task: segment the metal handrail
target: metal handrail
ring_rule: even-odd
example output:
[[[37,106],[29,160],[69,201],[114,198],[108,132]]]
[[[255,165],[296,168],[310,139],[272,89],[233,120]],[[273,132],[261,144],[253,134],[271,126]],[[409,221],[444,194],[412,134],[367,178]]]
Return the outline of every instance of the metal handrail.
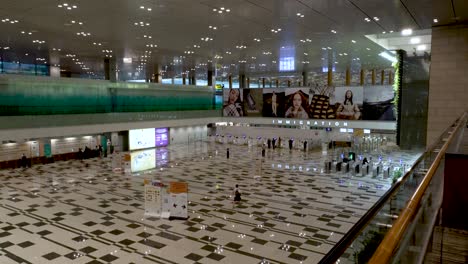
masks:
[[[362,230],[364,230],[374,216],[378,214],[378,213],[388,200],[396,194],[400,190],[400,186],[412,175],[419,166],[419,163],[426,157],[427,153],[432,151],[436,148],[437,144],[451,127],[450,126],[439,136],[435,142],[428,147],[426,152],[422,154],[413,164],[409,170],[394,184],[391,187],[352,227],[328,253],[320,260],[319,264],[331,263],[335,263],[352,243],[355,238],[359,235]],[[452,124],[459,122],[464,116],[455,120]]]
[[[443,157],[453,138],[460,127],[461,124],[466,124],[466,117],[467,113],[465,112],[462,117],[458,119],[458,123],[440,150],[431,166],[428,170],[421,183],[398,218],[384,238],[375,252],[369,262],[370,264],[379,263],[389,263],[394,251],[397,247],[407,228],[414,218],[418,210],[419,205],[425,192],[431,181],[433,176],[438,168]]]

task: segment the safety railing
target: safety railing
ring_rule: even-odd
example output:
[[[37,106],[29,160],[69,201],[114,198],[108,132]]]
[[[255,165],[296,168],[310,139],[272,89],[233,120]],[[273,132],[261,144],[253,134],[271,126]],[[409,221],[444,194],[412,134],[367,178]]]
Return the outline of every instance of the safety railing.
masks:
[[[430,177],[435,174],[436,170],[439,166],[440,160],[461,124],[466,124],[467,114],[465,113],[462,117],[458,118],[451,126],[447,128],[437,140],[417,160],[412,167],[407,170],[401,178],[397,180],[384,196],[381,197],[378,201],[350,230],[332,249],[319,263],[368,263],[373,256],[372,263],[387,263],[394,252],[400,238],[408,226],[415,217],[417,207],[422,199],[422,195],[427,188],[430,181],[429,172],[431,172]],[[390,253],[384,251],[385,255],[375,255],[373,254],[381,250],[385,242],[387,246],[384,249],[391,249]],[[403,217],[405,217],[404,225],[399,224],[397,227],[397,221]],[[439,196],[426,196],[423,198],[430,197],[425,204],[431,204],[431,199]],[[434,183],[434,190],[442,188]],[[391,230],[394,235],[391,238],[387,236]],[[400,236],[395,236],[396,231]],[[415,199],[420,199],[417,203]],[[407,205],[412,205],[409,209]],[[415,194],[422,192],[420,195]]]
[[[440,149],[435,149],[433,152],[437,154],[419,186],[390,230],[385,236],[383,240],[368,263],[383,263],[396,262],[400,259],[413,263],[421,263],[425,253],[424,247],[426,246],[436,219],[437,212],[442,202],[443,166],[441,162],[445,155],[453,140],[459,136],[460,127],[467,125],[467,115],[465,112],[462,117],[458,119],[456,124],[452,126],[448,134],[448,137],[443,139],[443,144]],[[418,240],[415,235],[411,236],[405,236],[406,233],[413,234],[419,234]]]

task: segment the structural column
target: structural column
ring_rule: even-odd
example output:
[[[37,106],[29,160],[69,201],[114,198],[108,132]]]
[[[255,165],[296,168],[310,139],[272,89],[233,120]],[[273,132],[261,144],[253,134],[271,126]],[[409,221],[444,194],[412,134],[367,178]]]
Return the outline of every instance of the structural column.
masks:
[[[153,66],[151,79],[150,82],[156,83],[160,83],[161,82],[160,79],[161,78],[160,73],[159,65],[158,64],[154,64]]]
[[[383,69],[381,72],[381,85],[384,85],[385,77],[385,72]]]
[[[350,86],[351,84],[351,71],[349,65],[346,69],[346,75],[345,84],[346,86]]]
[[[265,80],[266,82],[265,78],[262,78],[262,88],[265,88]],[[271,85],[270,86],[271,88]]]
[[[364,71],[365,70],[361,69],[360,74],[360,85],[363,86],[364,84]]]
[[[276,88],[280,87],[279,86],[279,79],[277,79],[275,80]]]
[[[388,84],[391,84],[392,86],[393,82],[393,77],[394,79],[392,71],[390,69],[388,76],[389,79]]]
[[[303,73],[302,71],[302,80],[303,86],[308,86],[308,74],[305,70]]]
[[[116,82],[117,80],[117,73],[116,62],[115,58],[104,58],[104,66],[105,76],[105,80],[108,80],[112,82]]]
[[[207,76],[207,80],[208,78],[207,82],[208,84],[206,85],[210,86],[213,86],[213,71],[212,69],[208,69]]]
[[[185,85],[186,85],[186,73],[182,73],[182,84]]]
[[[246,88],[250,88],[250,79],[248,76],[246,79]]]
[[[232,83],[232,75],[230,74],[228,77],[229,87],[231,90],[233,86]]]
[[[246,77],[245,74],[243,74],[243,73],[239,75],[239,88],[245,88]]]
[[[371,73],[372,85],[375,85],[376,83],[376,73],[375,69],[372,69]]]
[[[334,66],[330,65],[328,67],[327,85],[330,86],[332,86],[333,82],[333,67]]]

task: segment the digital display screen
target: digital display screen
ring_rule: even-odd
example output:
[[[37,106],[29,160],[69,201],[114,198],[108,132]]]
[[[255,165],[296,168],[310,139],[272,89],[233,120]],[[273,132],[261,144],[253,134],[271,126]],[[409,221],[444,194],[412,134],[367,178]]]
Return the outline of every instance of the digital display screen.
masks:
[[[156,168],[156,149],[150,149],[148,150],[147,150],[131,152],[131,171],[134,172],[138,172]]]
[[[164,167],[168,165],[169,161],[169,151],[165,148],[159,148],[155,150],[157,151],[156,152],[157,166],[160,167]]]
[[[155,137],[155,130],[154,128],[150,128],[148,129],[142,129],[130,130],[129,133],[129,144],[130,150],[136,150],[140,149],[153,148],[156,146]]]
[[[155,131],[155,142],[157,147],[161,147],[166,146],[169,144],[169,132],[168,128],[157,128]]]

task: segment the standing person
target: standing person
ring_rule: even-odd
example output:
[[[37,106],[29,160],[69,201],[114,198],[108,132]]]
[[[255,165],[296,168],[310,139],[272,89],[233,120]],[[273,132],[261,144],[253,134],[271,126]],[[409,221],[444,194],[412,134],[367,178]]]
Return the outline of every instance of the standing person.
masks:
[[[291,139],[289,139],[289,149],[292,150],[293,144],[293,140]]]
[[[272,95],[272,115],[275,117],[277,117],[277,96],[273,90]]]
[[[78,152],[77,156],[78,154],[78,158],[79,160],[83,160],[83,152],[81,148],[79,148]]]
[[[28,167],[27,166],[27,158],[23,152],[21,159],[20,166],[24,168]]]
[[[304,152],[308,151],[307,150],[307,144],[308,144],[307,140],[304,140],[303,144]]]
[[[359,120],[361,116],[360,110],[358,106],[358,105],[353,103],[353,94],[351,90],[347,90],[345,95],[345,99],[342,105],[341,103],[337,110],[337,117],[341,119],[346,119]]]
[[[272,148],[271,147],[271,140],[272,139],[268,138],[267,143],[268,149]]]
[[[276,143],[276,138],[273,138],[272,141],[272,145],[273,149],[275,149]]]
[[[223,109],[224,116],[230,116],[239,117],[243,116],[243,112],[241,103],[242,102],[238,101],[240,93],[239,89],[232,89],[232,87],[229,91],[229,95],[228,99],[227,104]]]
[[[228,159],[229,159],[230,153],[229,148],[227,148],[227,154],[226,152],[227,158]]]
[[[236,184],[236,186],[234,190],[234,203],[240,202],[241,200],[241,192],[240,192],[238,184]]]
[[[262,157],[265,157],[265,145],[262,145]]]
[[[282,141],[281,143],[281,137],[279,137],[278,140],[278,145],[281,149],[281,145]]]
[[[302,96],[299,92],[296,92],[292,97],[292,104],[288,109],[285,114],[286,119],[287,118],[295,118],[308,119],[309,117],[306,111],[303,107],[302,105],[303,101]]]

